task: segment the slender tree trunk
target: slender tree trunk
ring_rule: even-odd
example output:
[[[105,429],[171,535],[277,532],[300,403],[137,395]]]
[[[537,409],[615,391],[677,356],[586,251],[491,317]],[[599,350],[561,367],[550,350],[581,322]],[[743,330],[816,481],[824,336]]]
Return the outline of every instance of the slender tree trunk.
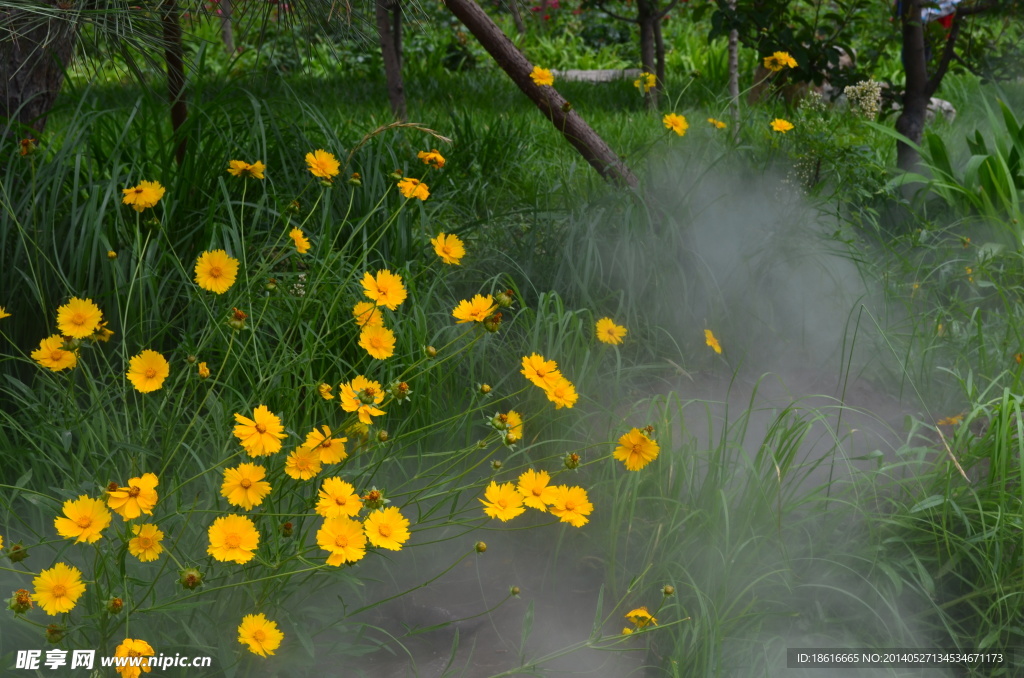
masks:
[[[168,91],[172,126],[175,136],[181,136],[174,155],[179,166],[183,163],[186,149],[186,139],[181,129],[188,117],[185,89],[184,55],[178,5],[176,0],[165,0],[161,16],[165,46],[165,57],[168,80]]]
[[[728,33],[728,87],[730,99],[730,110],[733,127],[732,136],[735,141],[739,142],[740,126],[740,119],[739,60],[738,56],[739,50],[739,37],[738,30],[734,28]],[[730,0],[729,4],[730,10],[735,11],[736,7],[736,0]]]
[[[921,143],[930,95],[928,91],[928,81],[925,56],[924,31],[921,19],[921,0],[903,0],[903,12],[901,16],[902,34],[903,64],[905,72],[905,86],[903,98],[903,109],[894,127],[897,131],[915,144]],[[901,169],[912,171],[916,169],[920,159],[916,150],[900,140],[897,144],[897,164]]]
[[[235,46],[233,38],[232,13],[232,4],[231,0],[219,0],[219,6],[221,13],[221,31],[222,39],[225,49],[229,56],[234,56],[235,52]]]
[[[637,5],[640,34],[641,68],[644,73],[657,74],[655,36],[657,17],[653,3],[657,0],[638,0]],[[645,103],[648,108],[652,109],[657,107],[658,95],[658,86],[647,91],[645,98]]]
[[[526,27],[522,15],[519,5],[519,0],[508,0],[509,8],[517,31],[519,35],[525,35],[526,31]]]
[[[389,0],[376,0],[375,7],[377,27],[379,34],[390,106],[396,119],[406,121],[406,104],[401,69],[401,58],[392,28],[387,4]]]
[[[63,10],[58,17],[20,9],[0,10],[0,26],[4,27],[4,34],[0,39],[0,114],[22,124],[33,127],[39,133],[44,130],[48,113],[52,108],[63,84],[64,73],[71,62],[78,31],[78,14],[73,10]],[[56,5],[56,0],[42,0],[50,8]]]
[[[393,4],[391,8],[393,23],[393,37],[395,48],[395,52],[398,63],[399,72],[403,66],[403,47],[402,24],[402,15],[401,0],[393,0]]]
[[[657,88],[660,94],[664,87],[665,73],[665,48],[662,30],[662,19],[658,18],[654,23],[655,52],[656,66]]]
[[[595,131],[575,112],[564,98],[552,87],[542,87],[535,84],[530,77],[532,66],[511,41],[473,0],[444,0],[446,6],[468,29],[516,84],[577,150],[590,165],[609,181],[634,188],[638,186],[638,179]]]

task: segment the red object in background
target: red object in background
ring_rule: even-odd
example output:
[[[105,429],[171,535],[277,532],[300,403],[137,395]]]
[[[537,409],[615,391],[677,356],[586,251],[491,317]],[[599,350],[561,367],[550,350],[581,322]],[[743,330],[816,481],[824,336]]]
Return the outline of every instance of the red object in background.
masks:
[[[955,13],[953,13],[937,19],[938,23],[948,30],[951,28],[952,23]]]

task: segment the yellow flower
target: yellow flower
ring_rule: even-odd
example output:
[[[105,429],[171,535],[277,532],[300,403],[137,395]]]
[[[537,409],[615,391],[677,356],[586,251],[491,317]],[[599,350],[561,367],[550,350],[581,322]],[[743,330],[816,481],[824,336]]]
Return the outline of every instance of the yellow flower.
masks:
[[[619,446],[613,451],[613,457],[618,460],[623,461],[627,470],[634,471],[639,470],[658,457],[660,449],[657,443],[649,438],[637,428],[633,428],[619,439]]]
[[[334,155],[321,149],[319,149],[311,153],[306,154],[305,159],[310,173],[317,177],[330,181],[335,176],[339,173],[340,165]]]
[[[109,342],[110,339],[115,333],[107,327],[107,322],[101,322],[93,333],[88,337],[92,341],[98,341]]]
[[[446,234],[442,232],[434,238],[430,240],[436,254],[441,258],[444,263],[452,265],[460,265],[460,261],[465,254],[465,248],[463,242],[454,234]]]
[[[57,531],[64,538],[74,538],[76,542],[94,543],[102,537],[101,531],[111,524],[112,517],[101,500],[91,498],[86,495],[82,495],[76,500],[68,500],[64,502],[63,509],[64,517],[55,517],[54,524]]]
[[[145,350],[130,359],[127,377],[137,391],[144,393],[149,393],[159,389],[169,374],[169,362],[159,353],[152,350]]]
[[[306,437],[304,446],[315,450],[319,453],[321,462],[325,464],[336,464],[348,457],[345,449],[345,443],[348,439],[344,437],[338,438],[332,438],[331,430],[327,425],[323,425],[321,430],[314,428]]]
[[[629,635],[633,634],[634,630],[628,627],[624,627],[621,632],[621,635]]]
[[[65,336],[76,338],[86,338],[93,334],[102,321],[102,311],[90,300],[73,297],[69,302],[58,309],[57,322],[59,331]]]
[[[319,394],[323,399],[328,400],[333,400],[334,396],[332,392],[332,386],[327,383],[321,383],[317,388]]]
[[[527,357],[523,357],[521,373],[532,383],[539,388],[546,389],[558,383],[562,376],[555,361],[551,360],[547,360],[538,354],[534,353]]]
[[[627,333],[627,328],[617,325],[611,318],[605,317],[598,320],[596,324],[596,335],[598,340],[604,343],[616,345],[622,344],[623,338]]]
[[[156,560],[164,549],[160,543],[164,536],[163,532],[154,524],[132,525],[132,533],[136,536],[128,542],[128,551],[142,562],[148,562]]]
[[[358,302],[353,308],[353,314],[356,324],[361,327],[370,326],[383,326],[383,317],[381,312],[377,306],[372,302]]]
[[[959,425],[962,421],[964,416],[962,413],[957,415],[943,418],[938,421],[936,425],[943,426],[955,426]]]
[[[771,56],[764,57],[763,64],[766,69],[777,73],[785,68],[795,68],[799,64],[787,52],[781,51],[775,51]]]
[[[157,476],[153,473],[145,473],[141,477],[131,478],[126,486],[121,487],[108,493],[107,505],[126,520],[131,520],[138,517],[143,513],[150,515],[158,500],[158,494],[155,488],[159,483]]]
[[[560,377],[554,384],[548,386],[544,390],[549,400],[555,404],[555,409],[560,409],[564,407],[572,408],[578,399],[578,395],[573,384],[564,377]]]
[[[357,515],[362,508],[362,501],[351,484],[336,477],[325,479],[319,492],[319,499],[315,508],[316,513],[326,518],[353,517]]]
[[[344,383],[339,386],[340,391],[339,396],[342,409],[347,412],[358,412],[359,422],[369,426],[372,422],[371,417],[385,414],[386,412],[374,406],[381,403],[384,397],[384,393],[379,382],[370,380],[362,375],[358,375],[350,382]]]
[[[0,319],[11,317],[11,314],[6,311],[5,307],[1,306],[0,307]]]
[[[401,549],[402,545],[409,539],[410,533],[408,529],[409,521],[403,517],[397,507],[390,507],[372,512],[364,521],[364,529],[371,544],[378,547],[396,551]]]
[[[339,566],[347,562],[355,562],[365,557],[366,539],[362,525],[359,521],[344,517],[332,517],[325,520],[323,525],[318,531],[316,536],[318,546],[331,554],[326,561],[326,565]]]
[[[657,85],[657,78],[655,74],[651,73],[642,73],[640,78],[634,81],[633,85],[639,89],[640,89],[641,93],[646,94]]]
[[[561,522],[565,522],[577,527],[581,527],[588,522],[587,516],[593,511],[593,505],[589,502],[586,490],[578,486],[569,487],[562,485],[556,487],[552,497],[552,501],[548,509],[552,514],[559,517]]]
[[[228,256],[225,250],[215,250],[205,252],[200,255],[195,266],[195,281],[202,289],[219,294],[223,294],[235,283],[238,267],[238,260]]]
[[[117,252],[113,250],[108,250],[107,255],[108,259],[113,260],[117,258]]]
[[[427,165],[439,169],[443,168],[446,162],[445,158],[436,149],[432,149],[429,152],[421,151],[416,156],[423,161]]]
[[[624,616],[638,628],[641,629],[651,624],[657,625],[657,620],[649,612],[645,606],[631,611]]]
[[[458,324],[473,322],[482,322],[488,318],[496,307],[493,297],[489,294],[485,296],[478,294],[471,300],[461,300],[451,314],[456,318]]]
[[[704,330],[706,345],[713,349],[716,354],[722,354],[722,349],[719,342],[710,329],[706,329]]]
[[[531,469],[526,471],[519,476],[517,490],[523,497],[523,502],[526,506],[543,511],[547,511],[547,506],[555,500],[556,487],[549,485],[550,475],[544,471],[535,471]]]
[[[717,129],[724,129],[728,126],[725,122],[718,120],[714,118],[707,118],[707,122]]]
[[[504,433],[504,440],[509,445],[513,445],[517,442],[522,439],[523,431],[523,424],[521,414],[511,409],[506,415],[506,427]]]
[[[154,207],[164,195],[165,189],[159,182],[141,181],[139,185],[130,188],[122,189],[123,194],[122,203],[131,206],[136,211],[141,213],[146,208]]]
[[[252,653],[265,657],[273,654],[282,642],[284,635],[278,628],[276,622],[269,620],[262,614],[244,616],[242,622],[238,628],[238,641],[247,646]]]
[[[77,356],[74,351],[66,350],[63,338],[58,334],[42,339],[39,348],[31,353],[31,357],[42,366],[56,372],[61,370],[75,367],[77,363]]]
[[[668,113],[663,118],[663,123],[666,128],[674,132],[681,137],[684,136],[689,126],[685,117],[674,113]]]
[[[289,236],[292,240],[296,249],[299,254],[304,254],[309,251],[311,244],[309,240],[304,235],[300,228],[292,228],[289,233]]]
[[[483,504],[485,514],[492,518],[498,518],[504,523],[526,511],[523,505],[523,497],[511,482],[499,485],[493,479],[486,489],[484,499],[477,499]]]
[[[197,368],[198,372],[198,376],[202,379],[206,379],[211,376],[211,372],[206,362],[199,362]]]
[[[794,129],[794,125],[786,120],[780,118],[776,118],[770,123],[771,129],[777,132],[784,133]]]
[[[236,177],[252,177],[258,179],[264,179],[264,173],[266,166],[260,161],[250,164],[244,161],[236,160],[231,160],[226,171]]]
[[[279,417],[271,412],[267,407],[261,404],[254,409],[252,420],[235,412],[234,417],[237,423],[233,430],[233,434],[238,438],[242,447],[246,450],[250,457],[254,457],[270,455],[280,451],[282,446],[281,439],[285,438],[284,428]]]
[[[425,201],[429,196],[429,190],[427,185],[416,178],[402,178],[398,183],[398,187],[404,197],[408,199],[415,198]]]
[[[155,650],[144,640],[126,638],[115,650],[115,657],[140,657],[138,666],[132,665],[116,666],[115,671],[124,678],[139,678],[142,672],[152,672],[152,667],[148,664],[151,660],[147,658],[155,655]]]
[[[271,485],[264,480],[266,473],[263,467],[250,463],[242,463],[237,467],[224,469],[224,478],[220,491],[230,504],[241,507],[245,510],[250,510],[255,506],[259,506],[265,497],[271,490]]]
[[[78,599],[86,590],[86,586],[81,580],[81,573],[77,568],[69,566],[64,563],[58,563],[52,568],[41,571],[39,576],[33,579],[34,592],[32,598],[48,615],[55,615],[72,610]]]
[[[539,86],[552,86],[554,82],[554,77],[550,70],[536,66],[535,66],[530,74],[530,77],[535,84]]]
[[[208,531],[209,543],[207,551],[216,560],[224,562],[232,561],[241,564],[249,562],[254,556],[254,551],[258,547],[260,535],[253,522],[246,516],[231,515],[219,517],[213,522]]]
[[[322,467],[319,451],[301,445],[288,455],[286,460],[284,469],[286,474],[292,478],[298,480],[308,480],[316,476],[320,471]]]
[[[395,336],[392,331],[382,326],[373,326],[367,325],[361,329],[358,345],[365,349],[370,356],[376,359],[386,359],[392,357],[394,353],[395,341]]]
[[[364,273],[364,277],[361,281],[365,296],[375,302],[376,306],[383,306],[394,311],[406,299],[407,295],[402,279],[399,275],[385,269],[377,272],[376,276],[371,275],[368,271]]]

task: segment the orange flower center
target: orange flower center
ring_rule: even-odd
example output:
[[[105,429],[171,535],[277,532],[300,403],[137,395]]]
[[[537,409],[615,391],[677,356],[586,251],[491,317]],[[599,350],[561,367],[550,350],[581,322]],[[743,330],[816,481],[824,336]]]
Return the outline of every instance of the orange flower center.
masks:
[[[241,541],[241,537],[237,534],[231,534],[226,536],[225,541],[228,547],[235,548],[239,548]]]
[[[67,589],[65,585],[61,584],[56,584],[51,591],[52,596],[57,597],[64,597],[67,593]]]
[[[637,455],[642,455],[643,448],[641,443],[636,443],[632,445],[632,454]]]
[[[51,352],[51,360],[57,362],[55,361],[60,361],[63,357],[65,352],[59,349],[56,349]]]
[[[256,423],[255,426],[256,431],[261,434],[265,434],[267,430],[265,425],[261,423]]]
[[[336,505],[341,506],[343,506],[347,504],[347,497],[337,496],[336,498],[335,496],[335,501]]]
[[[84,529],[90,527],[93,522],[91,516],[81,516],[76,520],[76,524],[80,527]]]
[[[348,546],[348,539],[346,535],[342,535],[338,534],[340,535],[336,535],[335,541],[335,545],[343,548]]]
[[[247,478],[243,478],[239,483],[242,488],[247,488],[251,487],[252,483],[252,481]]]
[[[263,643],[267,638],[266,632],[262,629],[258,629],[253,632],[253,639],[259,643]]]
[[[220,266],[211,266],[208,272],[208,276],[214,278],[219,278],[222,274],[222,270]]]
[[[81,312],[76,312],[71,318],[70,322],[76,325],[84,325],[86,320],[85,314]]]
[[[538,486],[533,488],[532,492],[534,496],[539,497],[542,495],[544,487]]]
[[[141,492],[141,488],[136,486],[132,486],[128,493],[130,497],[134,498],[138,496]]]
[[[310,460],[304,457],[300,457],[295,460],[295,465],[298,470],[302,471],[309,470],[311,465]]]
[[[571,512],[575,510],[576,508],[576,503],[570,500],[565,502],[565,510]]]
[[[156,369],[152,367],[149,367],[145,372],[145,376],[149,379],[153,379],[156,375]]]
[[[382,524],[378,526],[378,531],[381,536],[386,537],[390,537],[392,532],[391,526],[387,524]]]
[[[138,539],[138,544],[140,548],[146,550],[150,549],[153,545],[153,541],[151,537],[141,536]]]
[[[495,503],[502,508],[507,508],[507,501],[504,499],[498,499]]]

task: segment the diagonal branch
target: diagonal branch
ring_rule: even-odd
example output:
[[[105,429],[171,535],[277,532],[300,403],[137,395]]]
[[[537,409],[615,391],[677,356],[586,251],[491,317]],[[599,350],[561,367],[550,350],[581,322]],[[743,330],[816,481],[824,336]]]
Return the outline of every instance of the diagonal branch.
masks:
[[[639,23],[638,19],[626,17],[615,13],[607,9],[604,2],[597,2],[596,6],[603,12],[614,19],[630,23]]]
[[[958,11],[953,19],[940,62],[934,74],[929,78],[925,87],[925,95],[930,98],[937,90],[943,78],[947,71],[951,61],[955,54],[955,45],[961,26],[961,17]]]

